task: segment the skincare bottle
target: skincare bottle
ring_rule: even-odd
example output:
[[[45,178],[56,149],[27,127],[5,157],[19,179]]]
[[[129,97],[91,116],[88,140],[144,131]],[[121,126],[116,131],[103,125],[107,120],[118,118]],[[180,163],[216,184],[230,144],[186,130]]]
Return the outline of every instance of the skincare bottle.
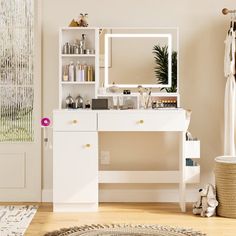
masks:
[[[83,81],[88,81],[88,67],[86,63],[84,61],[83,64],[82,69],[83,67],[82,71],[83,69]]]
[[[62,53],[65,54],[69,54],[69,43],[67,42],[63,45],[63,49]]]
[[[122,109],[123,109],[123,103],[124,105],[123,96],[119,96],[119,108]]]
[[[82,82],[83,81],[82,78],[82,66],[78,60],[76,67],[76,81],[78,82]]]
[[[93,74],[93,69],[91,65],[90,65],[86,68],[88,68],[87,75],[87,81],[94,81]]]
[[[63,81],[68,81],[69,80],[68,75],[68,65],[65,65],[63,69]]]
[[[113,109],[117,109],[118,107],[118,97],[117,96],[113,96]]]
[[[69,67],[69,81],[74,81],[75,77],[74,79],[75,75],[74,77],[75,71],[75,67],[73,61],[71,61]]]
[[[101,86],[98,90],[98,94],[101,94],[102,95],[106,93],[106,88],[104,87],[104,83],[102,83],[102,88]]]

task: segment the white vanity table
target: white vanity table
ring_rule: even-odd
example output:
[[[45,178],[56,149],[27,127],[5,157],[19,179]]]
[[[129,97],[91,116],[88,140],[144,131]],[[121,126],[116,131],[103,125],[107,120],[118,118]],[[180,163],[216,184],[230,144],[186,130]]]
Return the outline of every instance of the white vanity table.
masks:
[[[187,141],[185,136],[187,124],[186,111],[180,108],[173,109],[164,109],[154,109],[110,110],[60,109],[54,110],[53,115],[53,205],[54,211],[61,211],[65,212],[76,211],[95,211],[98,207],[99,184],[122,183],[175,183],[179,184],[179,201],[182,212],[185,212],[185,192],[187,183],[198,183],[200,178],[200,166],[186,166],[186,158],[200,158],[200,148],[199,141]],[[125,132],[143,132],[179,132],[179,156],[179,169],[172,171],[104,171],[99,170],[99,132]],[[63,101],[69,90],[73,96],[77,91],[81,91],[82,96],[84,91],[88,90],[92,97],[100,97],[97,93],[99,81],[98,76],[99,72],[98,47],[98,28],[78,29],[62,28],[60,38],[60,49],[67,39],[81,33],[87,32],[93,39],[95,50],[95,55],[87,55],[89,62],[94,65],[95,77],[95,82],[63,82],[60,76],[60,90],[59,95],[60,108],[64,108]],[[60,70],[60,75],[62,75],[61,67],[68,62],[69,55],[61,55],[59,62]],[[86,55],[71,55],[71,58],[86,58]]]
[[[71,110],[58,110],[54,111],[54,157],[53,172],[54,186],[53,190],[54,202],[54,211],[83,211],[96,210],[98,205],[98,183],[179,183],[180,202],[181,210],[185,212],[185,193],[186,183],[195,183],[199,181],[200,168],[186,167],[185,164],[186,155],[185,151],[188,141],[185,141],[186,118],[185,110],[181,109],[174,110],[129,110],[125,111],[119,110],[98,111],[84,110],[77,111]],[[98,166],[98,132],[120,132],[132,131],[139,132],[146,131],[150,132],[169,131],[179,132],[179,143],[180,147],[179,160],[179,170],[175,171],[99,171]]]

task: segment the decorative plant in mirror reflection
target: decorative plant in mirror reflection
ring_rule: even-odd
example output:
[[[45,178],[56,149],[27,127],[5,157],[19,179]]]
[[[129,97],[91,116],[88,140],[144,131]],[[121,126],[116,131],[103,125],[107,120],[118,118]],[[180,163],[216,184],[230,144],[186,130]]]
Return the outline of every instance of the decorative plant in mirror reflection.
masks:
[[[153,52],[155,60],[155,61],[157,65],[155,68],[155,74],[157,79],[157,83],[160,84],[168,84],[168,46],[164,46],[162,47],[158,45],[155,45],[153,48]],[[174,51],[172,53],[172,80],[171,87],[165,88],[161,88],[161,90],[166,90],[166,92],[176,92],[177,90],[177,53],[178,52]]]

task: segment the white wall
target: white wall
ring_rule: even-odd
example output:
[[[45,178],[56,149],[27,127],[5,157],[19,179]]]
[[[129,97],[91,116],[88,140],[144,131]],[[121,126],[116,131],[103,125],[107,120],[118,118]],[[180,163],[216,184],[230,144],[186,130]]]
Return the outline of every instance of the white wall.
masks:
[[[181,103],[184,108],[193,109],[192,118],[190,128],[191,132],[201,140],[201,179],[203,184],[214,179],[212,174],[215,157],[222,154],[223,132],[223,106],[225,79],[223,75],[223,66],[224,40],[227,29],[229,25],[229,17],[221,15],[221,11],[222,7],[235,8],[236,6],[231,0],[201,0],[197,1],[183,0],[118,0],[120,1],[110,0],[43,0],[43,110],[44,116],[51,116],[53,108],[57,108],[58,102],[58,29],[63,26],[67,26],[73,17],[77,17],[80,12],[89,13],[89,22],[90,26],[139,27],[161,27],[165,26],[169,27],[178,26],[180,33],[180,83]],[[48,150],[44,150],[43,173],[43,189],[51,189],[52,185],[52,153]]]

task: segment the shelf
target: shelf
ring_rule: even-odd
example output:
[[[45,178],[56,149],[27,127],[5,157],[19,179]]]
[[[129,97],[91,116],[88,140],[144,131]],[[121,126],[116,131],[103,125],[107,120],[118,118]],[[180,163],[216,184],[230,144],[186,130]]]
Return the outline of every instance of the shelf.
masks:
[[[167,93],[158,92],[154,93],[151,93],[151,96],[154,97],[156,96],[161,97],[175,97],[179,96],[179,93]]]
[[[115,183],[180,183],[180,171],[176,170],[178,171],[99,171],[99,183],[104,183],[108,184]],[[199,183],[200,181],[200,166],[186,166],[185,169],[185,175],[186,183]]]
[[[61,29],[62,31],[69,30],[96,30],[99,28],[97,27],[62,27]]]
[[[101,97],[113,97],[117,96],[132,97],[138,97],[139,95],[140,94],[136,94],[132,93],[130,94],[116,93],[108,93],[104,94],[99,94],[96,96]]]
[[[180,179],[180,172],[178,171],[99,171],[99,183],[179,183]]]
[[[83,85],[95,85],[96,82],[95,81],[91,81],[90,83],[90,81],[80,82],[75,81],[71,82],[72,81],[66,82],[68,81],[63,81],[59,83],[62,83],[60,84],[67,85],[76,85],[74,84]]]
[[[200,181],[200,166],[186,166],[185,169],[185,175],[186,183],[199,183]]]
[[[116,93],[112,93],[98,94],[99,97],[105,97],[120,96],[127,96],[138,97],[141,95],[138,93],[134,92],[130,94]],[[152,98],[153,97],[157,96],[162,97],[176,97],[180,95],[177,93],[163,93],[159,92],[161,93],[151,93]]]
[[[67,58],[76,57],[74,58],[81,57],[94,57],[97,55],[93,54],[60,54],[61,57]]]

